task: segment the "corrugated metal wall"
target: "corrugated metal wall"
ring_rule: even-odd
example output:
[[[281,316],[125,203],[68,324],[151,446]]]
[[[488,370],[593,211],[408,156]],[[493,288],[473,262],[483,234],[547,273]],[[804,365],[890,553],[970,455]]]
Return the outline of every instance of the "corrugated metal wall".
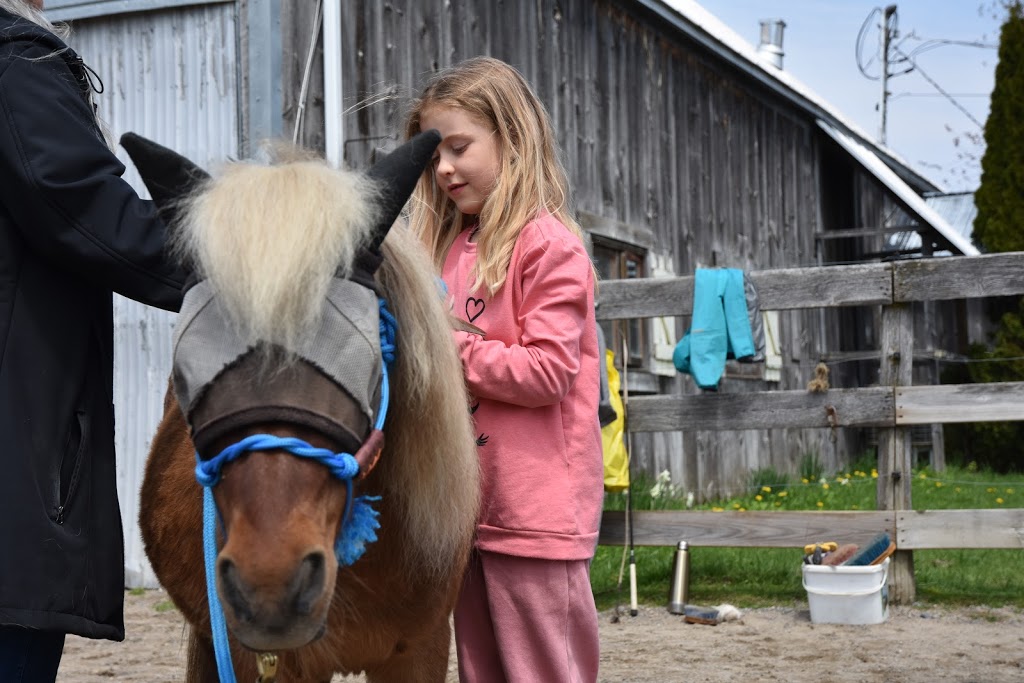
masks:
[[[97,97],[99,112],[115,142],[123,132],[134,131],[180,152],[204,167],[239,155],[236,14],[233,3],[185,8],[97,18],[75,22],[70,42],[102,79],[106,90]],[[125,537],[126,582],[129,587],[157,585],[144,553],[138,528],[139,490],[150,442],[163,411],[162,404],[171,368],[171,336],[175,315],[115,296],[115,361],[114,374],[118,486]],[[126,178],[146,197],[144,186],[120,146],[117,153],[129,168]]]

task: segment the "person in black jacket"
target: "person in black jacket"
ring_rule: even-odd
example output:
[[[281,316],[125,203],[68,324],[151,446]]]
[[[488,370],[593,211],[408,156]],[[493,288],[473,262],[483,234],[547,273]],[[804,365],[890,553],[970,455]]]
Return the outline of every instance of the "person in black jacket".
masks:
[[[107,145],[94,113],[89,75],[80,58],[59,38],[40,12],[42,0],[0,0],[0,375],[0,682],[55,681],[66,634],[123,641],[124,569],[122,527],[116,491],[114,445],[112,292],[167,310],[178,310],[186,273],[165,255],[165,227],[153,203],[142,200],[121,177],[125,169]]]

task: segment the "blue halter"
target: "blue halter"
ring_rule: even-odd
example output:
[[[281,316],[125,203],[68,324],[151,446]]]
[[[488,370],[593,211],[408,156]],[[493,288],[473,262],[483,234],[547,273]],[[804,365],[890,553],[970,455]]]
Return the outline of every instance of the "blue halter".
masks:
[[[377,540],[376,530],[380,528],[378,511],[371,504],[380,500],[380,496],[360,496],[353,499],[353,480],[359,473],[359,465],[354,455],[345,452],[334,453],[328,449],[317,448],[300,439],[292,437],[285,438],[267,434],[255,434],[229,446],[209,460],[201,460],[197,452],[196,479],[204,487],[203,508],[203,541],[206,584],[215,654],[219,677],[222,683],[236,683],[223,610],[216,588],[215,561],[217,553],[216,540],[216,523],[219,516],[213,496],[213,487],[219,482],[223,467],[247,452],[264,450],[285,450],[296,456],[310,458],[326,466],[334,476],[345,483],[347,490],[347,503],[335,544],[335,553],[340,566],[350,566],[364,554],[367,545]],[[379,300],[379,326],[382,358],[381,393],[374,429],[382,432],[389,405],[389,388],[388,371],[395,358],[395,337],[397,322],[388,309],[385,299]]]

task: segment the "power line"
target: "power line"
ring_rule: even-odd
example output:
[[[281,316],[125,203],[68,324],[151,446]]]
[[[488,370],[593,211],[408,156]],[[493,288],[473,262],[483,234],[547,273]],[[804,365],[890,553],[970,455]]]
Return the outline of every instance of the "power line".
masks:
[[[907,92],[903,93],[898,93],[891,95],[890,99],[897,99],[903,97],[943,97],[947,95],[939,93],[922,93]],[[988,98],[991,94],[983,93],[952,93],[948,96],[963,98],[983,97]]]
[[[962,105],[951,95],[947,92],[921,68],[919,64],[907,54],[897,50],[902,57],[911,63],[916,71],[942,95],[982,130],[984,130],[984,125],[979,121]]]

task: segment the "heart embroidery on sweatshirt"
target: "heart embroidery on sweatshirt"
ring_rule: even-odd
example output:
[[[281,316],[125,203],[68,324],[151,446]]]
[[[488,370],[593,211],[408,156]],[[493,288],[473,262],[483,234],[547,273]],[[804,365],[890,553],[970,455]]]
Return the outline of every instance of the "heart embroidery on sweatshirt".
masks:
[[[469,297],[466,302],[465,310],[468,322],[472,323],[483,313],[485,306],[485,302],[481,299]]]

